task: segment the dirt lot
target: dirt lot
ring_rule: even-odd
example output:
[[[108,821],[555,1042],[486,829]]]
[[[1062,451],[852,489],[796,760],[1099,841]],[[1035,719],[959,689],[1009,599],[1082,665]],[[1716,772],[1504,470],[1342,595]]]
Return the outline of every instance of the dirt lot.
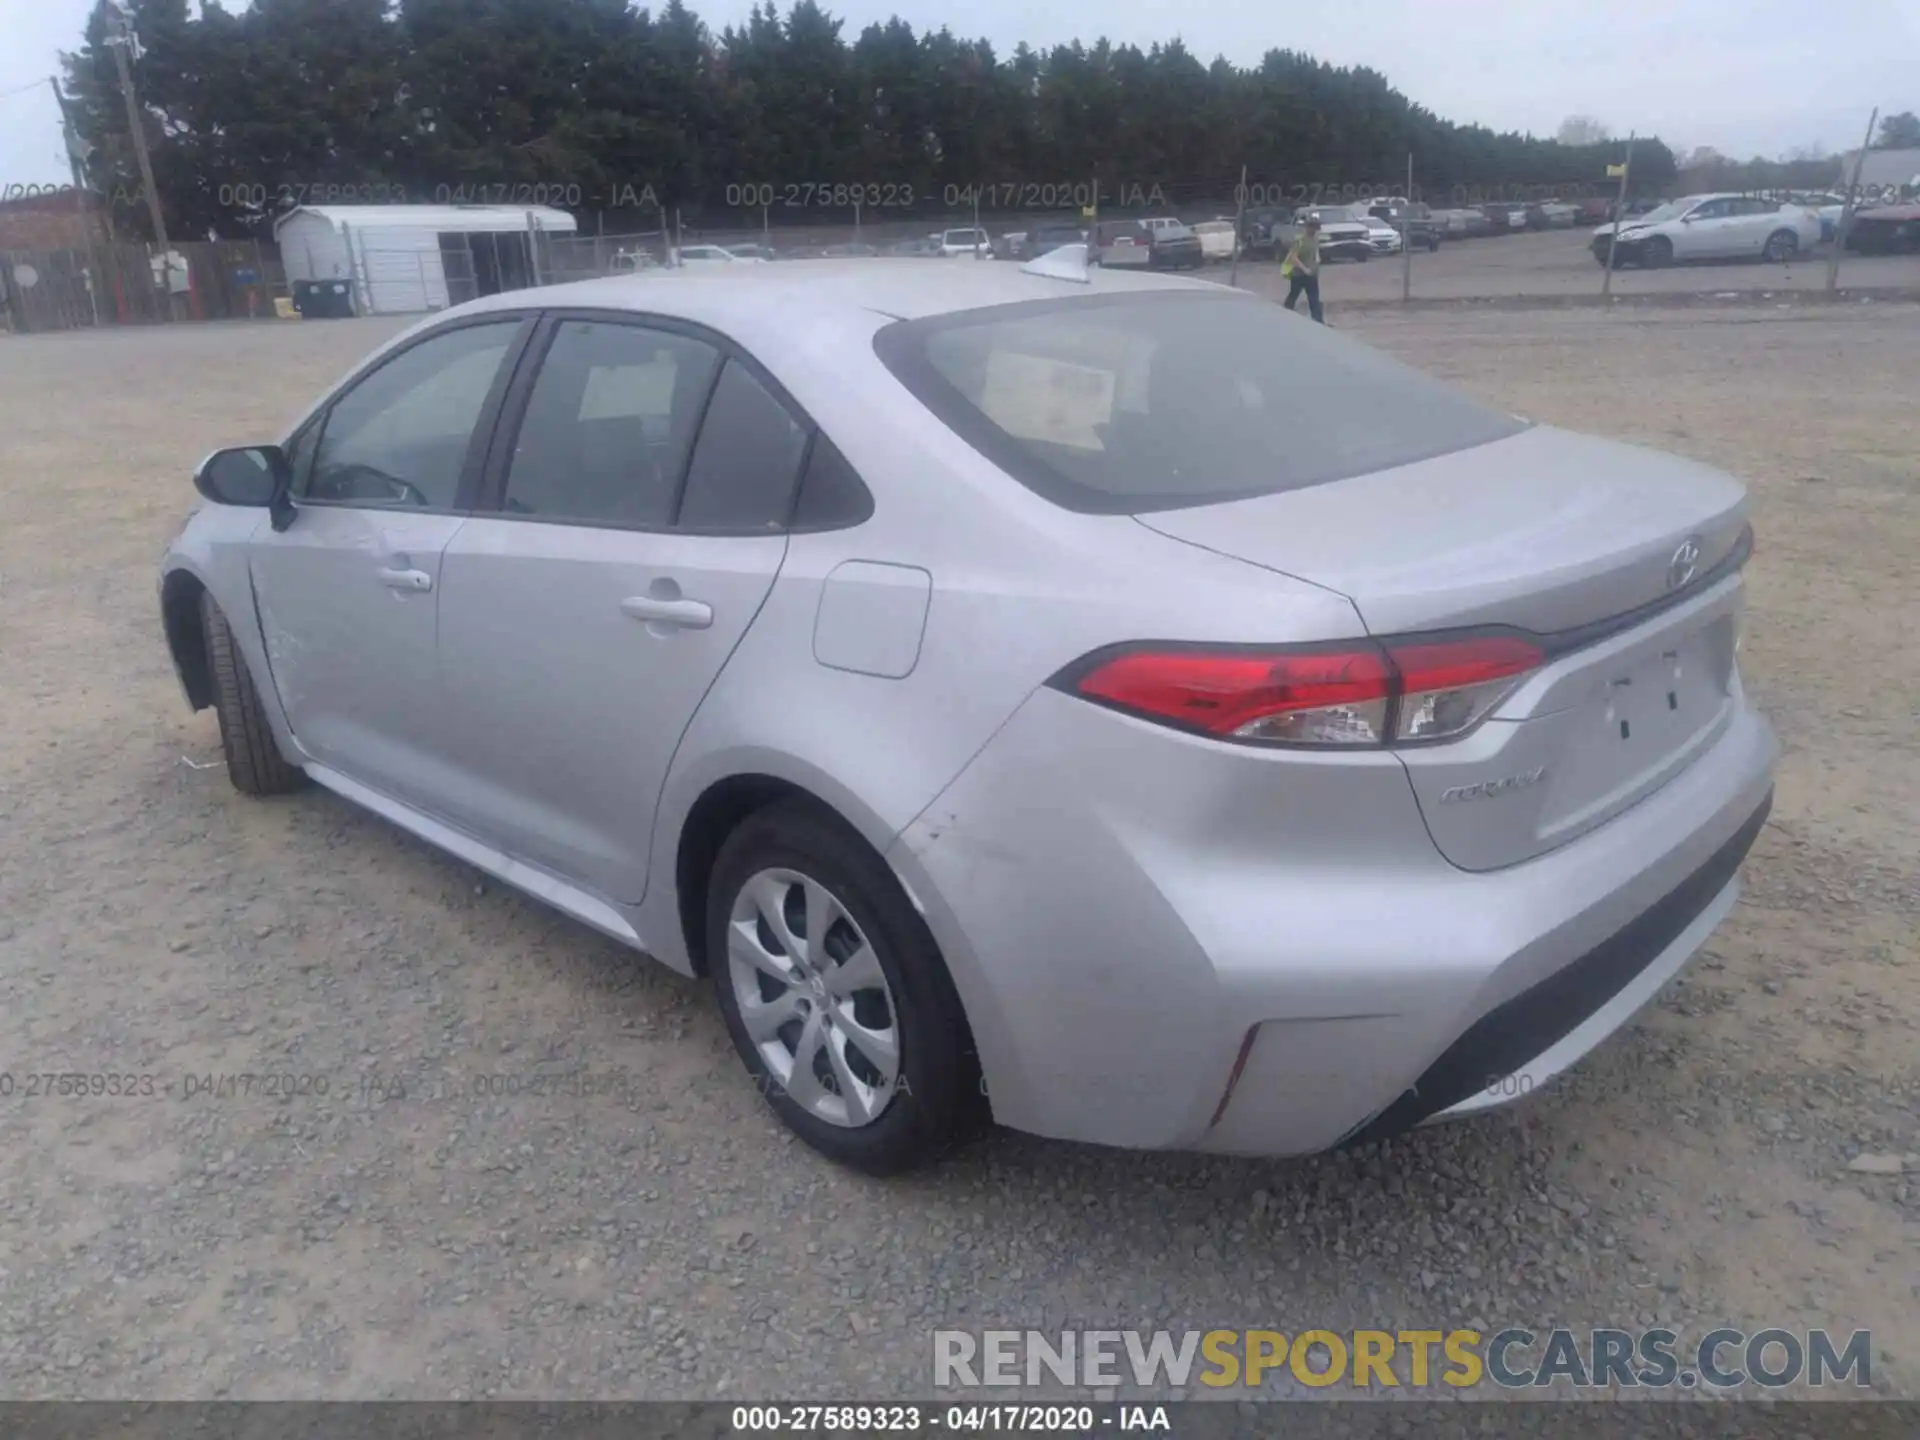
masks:
[[[1359,315],[1357,333],[1537,419],[1643,440],[1732,468],[1755,485],[1759,524],[1744,672],[1784,738],[1778,805],[1747,869],[1747,894],[1704,958],[1636,1024],[1551,1093],[1495,1116],[1338,1157],[1283,1164],[1121,1154],[997,1135],[931,1176],[891,1185],[850,1178],[780,1136],[743,1080],[705,993],[321,793],[257,804],[228,788],[212,717],[185,712],[158,634],[153,564],[191,503],[188,470],[213,445],[279,434],[303,400],[394,327],[369,321],[0,339],[0,657],[0,1069],[14,1084],[0,1104],[0,1393],[13,1397],[873,1397],[931,1392],[930,1329],[944,1325],[1209,1327],[1611,1325],[1871,1328],[1880,1386],[1920,1395],[1920,1174],[1860,1174],[1851,1160],[1920,1150],[1920,621],[1914,557],[1920,553],[1920,309],[1885,304],[1795,311]],[[153,1096],[27,1099],[27,1076],[51,1071],[155,1077]],[[186,1095],[190,1079],[236,1071],[297,1077],[299,1097]],[[474,1096],[567,1068],[615,1078],[614,1094]]]
[[[1412,293],[1418,300],[1511,297],[1598,298],[1605,274],[1587,250],[1591,228],[1447,241],[1435,252],[1417,250],[1412,258]],[[1825,290],[1829,246],[1789,264],[1702,262],[1654,270],[1624,267],[1615,272],[1611,293],[1625,297],[1732,292],[1800,295]],[[1324,267],[1322,285],[1324,302],[1401,300],[1403,281],[1403,260],[1399,256],[1329,263]],[[1864,256],[1843,255],[1838,285],[1851,292],[1901,292],[1908,300],[1920,293],[1920,255]],[[1241,263],[1242,288],[1286,290],[1274,261]]]

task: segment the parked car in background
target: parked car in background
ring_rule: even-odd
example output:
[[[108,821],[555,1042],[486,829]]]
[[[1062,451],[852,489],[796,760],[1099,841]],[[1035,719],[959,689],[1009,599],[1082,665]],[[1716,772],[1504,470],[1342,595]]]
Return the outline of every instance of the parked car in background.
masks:
[[[710,244],[693,244],[679,246],[673,253],[677,264],[687,266],[727,265],[734,264],[762,264],[767,262],[759,256],[743,254],[722,246]]]
[[[1849,225],[1845,248],[1849,251],[1865,254],[1920,252],[1920,202],[1877,206],[1855,212]]]
[[[1086,243],[1088,231],[1082,226],[1065,223],[1053,223],[1037,226],[1029,233],[1026,248],[1031,256],[1038,258],[1066,246]]]
[[[1542,229],[1572,229],[1576,224],[1580,215],[1580,206],[1565,202],[1550,201],[1538,206]]]
[[[1578,203],[1576,222],[1590,225],[1602,223],[1610,219],[1613,201],[1606,196],[1592,196],[1584,199]]]
[[[1243,255],[1249,258],[1274,256],[1291,245],[1294,229],[1293,210],[1287,207],[1265,206],[1247,209],[1241,217],[1240,241]]]
[[[1387,222],[1373,217],[1368,217],[1371,244],[1376,255],[1398,255],[1405,247],[1404,238],[1399,230]]]
[[[1152,268],[1163,270],[1197,269],[1205,263],[1204,249],[1198,235],[1182,221],[1172,217],[1151,217],[1143,222],[1150,236]]]
[[[1371,254],[1384,256],[1399,254],[1403,248],[1403,241],[1399,230],[1386,221],[1371,214],[1359,205],[1348,208],[1348,213],[1354,221],[1367,227]]]
[[[977,256],[992,256],[992,240],[987,231],[979,228],[950,228],[940,234],[939,239],[942,255],[949,257],[970,255]]]
[[[1597,262],[1606,266],[1612,249],[1616,263],[1658,267],[1678,261],[1745,258],[1786,262],[1820,242],[1820,221],[1811,212],[1750,195],[1724,193],[1689,196],[1671,202],[1619,226],[1616,250],[1612,223],[1595,229],[1589,244]]]
[[[1104,267],[1145,269],[1150,266],[1152,257],[1152,234],[1143,221],[1135,218],[1097,221],[1089,242],[1091,259]]]
[[[1309,219],[1318,219],[1321,224],[1319,246],[1321,255],[1327,259],[1369,260],[1375,254],[1372,219],[1357,218],[1348,207],[1305,207],[1295,212],[1294,223],[1295,231]]]
[[[1438,249],[1447,232],[1446,222],[1425,204],[1382,202],[1371,205],[1368,212],[1372,217],[1392,227],[1407,244],[1430,251]]]
[[[1477,207],[1454,207],[1438,213],[1445,216],[1449,238],[1477,238],[1490,233],[1490,223],[1484,211]]]
[[[1235,221],[1228,217],[1197,223],[1192,228],[1201,243],[1203,259],[1210,261],[1232,260],[1238,249]]]
[[[769,245],[758,243],[729,245],[727,249],[737,259],[770,261],[780,258],[778,252]]]
[[[1810,211],[1820,223],[1822,242],[1831,242],[1835,237],[1845,206],[1844,197],[1830,192],[1802,192],[1788,195],[1788,203]]]
[[[1503,235],[1522,232],[1527,228],[1526,206],[1501,203],[1493,203],[1479,207],[1487,222],[1489,235]]]
[[[1009,260],[1024,260],[1044,255],[1065,245],[1083,243],[1087,237],[1084,228],[1064,222],[1051,222],[1038,225],[1027,231],[1007,232],[994,240],[995,258]]]

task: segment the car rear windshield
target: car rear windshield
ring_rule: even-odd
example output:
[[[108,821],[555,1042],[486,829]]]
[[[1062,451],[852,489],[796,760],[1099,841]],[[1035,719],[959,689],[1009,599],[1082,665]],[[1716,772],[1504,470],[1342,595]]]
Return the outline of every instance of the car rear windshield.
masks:
[[[1261,299],[1223,289],[1096,296],[995,307],[890,325],[876,335],[876,353],[903,384],[943,422],[1015,479],[1064,508],[1087,513],[1135,513],[1195,506],[1330,483],[1487,443],[1519,432],[1528,422],[1488,408],[1371,348]]]

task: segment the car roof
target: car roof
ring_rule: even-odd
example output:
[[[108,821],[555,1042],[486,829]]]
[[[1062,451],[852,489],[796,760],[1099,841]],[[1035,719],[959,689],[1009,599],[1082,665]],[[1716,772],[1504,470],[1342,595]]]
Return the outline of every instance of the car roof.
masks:
[[[813,261],[802,267],[748,266],[722,274],[669,271],[652,275],[619,275],[495,295],[457,307],[463,313],[502,310],[581,308],[656,314],[712,326],[752,349],[758,338],[788,333],[811,318],[836,321],[859,316],[917,320],[993,306],[1087,295],[1159,290],[1219,291],[1222,287],[1207,281],[1093,268],[1086,283],[1027,274],[1021,266],[993,261],[958,266],[904,257]]]

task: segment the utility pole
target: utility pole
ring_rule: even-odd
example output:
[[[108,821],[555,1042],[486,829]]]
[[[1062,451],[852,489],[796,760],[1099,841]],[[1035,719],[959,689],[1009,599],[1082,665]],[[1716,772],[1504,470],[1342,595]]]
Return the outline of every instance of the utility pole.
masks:
[[[141,116],[127,55],[133,39],[125,12],[110,5],[114,33],[106,41],[112,50],[128,119],[129,131],[157,242],[161,255],[161,283],[165,298],[167,318],[173,318],[171,250],[153,174]]]
[[[1244,230],[1244,218],[1246,206],[1247,180],[1247,167],[1243,163],[1240,173],[1234,229],[1234,247],[1230,262],[1230,285],[1237,288],[1237,274]]]
[[[87,286],[93,324],[97,327],[100,323],[98,290],[106,281],[106,271],[100,256],[87,183],[83,171],[79,146],[83,144],[75,129],[56,77],[48,77],[61,115],[64,139],[84,230],[86,234],[89,259]]]
[[[1413,245],[1412,224],[1412,201],[1414,165],[1413,153],[1409,151],[1407,167],[1407,187],[1405,195],[1401,227],[1403,246],[1403,304],[1411,300],[1412,256]]]
[[[1630,178],[1631,155],[1637,132],[1632,132],[1627,143],[1626,155],[1620,168],[1620,184],[1615,206],[1612,230],[1610,234],[1607,261],[1603,278],[1602,299],[1610,297],[1611,286],[1617,252],[1618,238],[1624,213]]]
[[[1829,294],[1836,290],[1841,255],[1853,217],[1859,186],[1859,179],[1866,154],[1871,145],[1879,111],[1875,107],[1869,119],[1866,136],[1856,158],[1843,198],[1843,207],[1829,257],[1826,289]]]

